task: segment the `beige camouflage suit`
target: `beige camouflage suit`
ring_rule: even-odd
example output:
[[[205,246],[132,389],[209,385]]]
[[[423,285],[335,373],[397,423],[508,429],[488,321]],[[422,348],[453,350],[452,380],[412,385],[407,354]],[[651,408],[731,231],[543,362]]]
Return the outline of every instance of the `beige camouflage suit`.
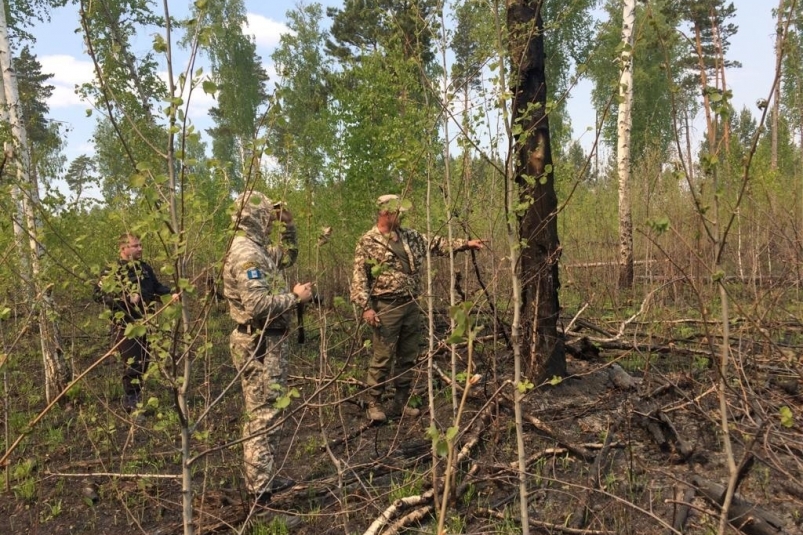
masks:
[[[293,225],[285,225],[275,220],[273,203],[262,194],[254,192],[239,196],[236,204],[237,212],[233,216],[238,232],[233,241],[223,269],[224,294],[228,302],[230,315],[239,326],[230,334],[230,348],[233,362],[241,376],[246,421],[243,428],[243,438],[254,436],[243,443],[246,484],[250,493],[258,494],[267,490],[274,475],[275,430],[267,431],[274,424],[279,410],[273,405],[285,388],[287,371],[289,312],[298,304],[298,297],[289,290],[281,270],[293,264],[297,256],[296,230]]]
[[[427,247],[433,254],[446,255],[451,248],[456,252],[468,249],[467,240],[457,239],[451,241],[436,235],[430,240],[415,230],[401,227],[396,232],[398,240],[392,241],[391,234],[385,235],[375,226],[362,236],[356,247],[351,288],[351,301],[361,310],[374,309],[379,317],[382,324],[373,327],[372,336],[373,351],[367,374],[366,382],[368,386],[369,403],[380,404],[380,398],[391,369],[395,365],[394,383],[396,390],[393,410],[394,416],[402,410],[409,396],[412,379],[412,368],[419,353],[422,329],[420,309],[416,300],[420,291],[422,269],[425,263]]]

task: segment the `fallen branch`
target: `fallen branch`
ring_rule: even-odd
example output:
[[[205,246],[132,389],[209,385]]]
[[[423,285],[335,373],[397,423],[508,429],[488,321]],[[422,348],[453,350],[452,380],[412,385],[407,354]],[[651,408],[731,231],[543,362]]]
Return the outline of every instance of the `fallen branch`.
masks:
[[[589,509],[593,494],[599,486],[602,471],[606,463],[613,436],[616,432],[622,420],[618,419],[607,431],[603,447],[596,456],[590,471],[590,480],[588,485],[588,489],[583,495],[571,518],[570,527],[579,529],[585,527],[587,519],[587,513]]]
[[[675,496],[673,513],[672,526],[673,531],[669,530],[665,533],[670,534],[677,532],[683,532],[687,520],[691,509],[690,504],[695,495],[695,490],[692,488],[677,487],[675,491]]]
[[[783,520],[771,512],[765,510],[739,496],[734,494],[728,513],[728,519],[731,525],[747,535],[774,535],[785,534]],[[722,485],[708,481],[699,476],[695,476],[691,479],[698,492],[716,506],[722,506],[722,497],[725,493],[726,488]]]
[[[578,529],[559,524],[555,524],[529,519],[529,525],[538,528],[553,532],[559,532],[574,535],[618,535],[618,532],[605,530]],[[507,514],[487,508],[481,508],[476,510],[477,514],[501,520],[510,521],[511,519]]]

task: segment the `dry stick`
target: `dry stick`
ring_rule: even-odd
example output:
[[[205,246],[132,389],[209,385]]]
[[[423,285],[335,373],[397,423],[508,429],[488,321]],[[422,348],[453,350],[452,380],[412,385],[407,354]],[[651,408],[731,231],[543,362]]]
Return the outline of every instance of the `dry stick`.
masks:
[[[501,332],[508,348],[512,348],[512,343],[503,323],[500,320],[492,298],[484,282],[476,257],[476,251],[471,248],[470,253],[472,264],[478,284],[479,284],[487,300],[488,305],[491,310],[495,324],[495,328]],[[465,221],[461,221],[464,230],[470,237]]]
[[[678,448],[684,460],[690,458],[694,451],[694,447],[690,445],[687,441],[683,439],[677,430],[672,421],[666,413],[659,409],[657,412],[658,417],[670,431],[678,444]]]
[[[673,530],[679,532],[683,532],[687,520],[691,509],[689,505],[695,496],[695,490],[692,488],[676,487],[674,506],[674,511],[672,525]],[[668,535],[674,532],[671,530],[667,530]]]
[[[753,466],[755,461],[755,456],[752,450],[766,426],[769,420],[763,420],[754,434],[750,441],[745,448],[743,456],[737,468],[735,481],[733,489],[734,493],[738,492],[738,488]],[[724,501],[725,497],[724,495],[720,498]]]
[[[363,535],[376,535],[384,526],[388,524],[393,517],[399,512],[410,508],[425,504],[431,507],[431,499],[434,495],[434,490],[430,489],[421,495],[407,497],[396,500],[393,504],[384,510],[372,523]]]
[[[119,346],[126,339],[121,339],[118,343],[80,374],[72,381],[59,393],[54,398],[27,426],[27,431],[19,435],[0,459],[0,467],[5,466],[11,453],[18,447],[20,443],[44,417],[52,408],[52,407],[62,399],[70,389],[109,357],[115,353]]]
[[[765,510],[750,502],[743,499],[734,493],[728,496],[728,487],[708,481],[699,476],[692,477],[692,482],[700,493],[713,504],[722,507],[723,503],[721,499],[723,495],[731,499],[727,511],[723,507],[722,512],[727,512],[727,518],[731,525],[747,535],[778,535],[784,533],[784,521],[773,513]]]
[[[536,417],[531,415],[527,415],[523,418],[534,427],[554,439],[573,454],[587,461],[591,461],[595,456],[584,447],[575,445],[559,432],[555,430]]]
[[[563,525],[555,524],[529,519],[529,525],[538,528],[544,529],[551,532],[560,532],[572,535],[618,535],[618,532],[603,530],[579,529],[568,527]],[[486,508],[478,508],[475,513],[502,520],[510,520],[509,516],[494,510]]]
[[[383,534],[384,535],[394,535],[400,532],[401,530],[414,523],[422,520],[434,510],[434,507],[430,506],[425,506],[415,510],[402,517],[387,528]]]
[[[139,479],[143,478],[154,479],[180,479],[182,474],[172,474],[128,473],[106,472],[76,473],[69,473],[53,472],[47,471],[46,474],[50,476],[69,478],[105,477],[123,479]]]
[[[431,488],[422,494],[397,500],[380,514],[363,535],[376,535],[383,526],[387,525],[396,514],[411,507],[420,507],[426,511],[413,511],[392,524],[388,533],[396,533],[404,527],[415,521],[419,520],[434,509],[434,503],[435,489]],[[471,434],[467,435],[465,443],[456,455],[455,466],[467,458],[473,448],[477,445],[482,434],[490,421],[493,406],[489,404],[473,421],[477,423],[472,428]],[[476,467],[472,466],[468,473],[472,474],[476,471]],[[455,491],[457,495],[459,488]]]
[[[610,449],[612,437],[616,432],[621,422],[621,417],[608,429],[603,446],[603,447],[597,455],[590,470],[591,477],[588,488],[581,499],[573,514],[570,523],[570,527],[575,528],[582,528],[586,525],[587,511],[594,492],[598,488],[600,480],[600,473],[607,460],[608,453]]]

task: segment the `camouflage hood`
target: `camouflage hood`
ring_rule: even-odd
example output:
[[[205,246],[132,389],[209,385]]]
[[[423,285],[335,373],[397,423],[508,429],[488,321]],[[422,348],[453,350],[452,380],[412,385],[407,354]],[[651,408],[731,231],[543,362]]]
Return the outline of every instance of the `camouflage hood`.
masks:
[[[274,216],[273,201],[260,192],[245,192],[239,196],[235,202],[232,218],[237,230],[243,231],[248,238],[261,245],[268,244]]]

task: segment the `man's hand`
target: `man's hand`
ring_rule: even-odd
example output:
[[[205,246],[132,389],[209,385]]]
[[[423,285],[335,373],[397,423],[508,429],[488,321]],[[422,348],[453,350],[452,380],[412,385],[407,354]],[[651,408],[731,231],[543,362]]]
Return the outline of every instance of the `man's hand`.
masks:
[[[311,281],[306,283],[299,283],[295,285],[293,289],[293,293],[298,297],[300,303],[306,303],[311,301],[313,295],[312,290],[313,284]]]
[[[375,310],[369,308],[364,311],[362,315],[363,320],[370,326],[377,327],[381,325],[381,321],[378,315]]]
[[[470,239],[472,240],[468,240],[467,245],[469,249],[478,250],[483,249],[484,247],[484,240],[480,239]]]
[[[180,294],[178,293],[175,293],[171,294],[171,303],[173,303],[179,300],[180,298]]]

